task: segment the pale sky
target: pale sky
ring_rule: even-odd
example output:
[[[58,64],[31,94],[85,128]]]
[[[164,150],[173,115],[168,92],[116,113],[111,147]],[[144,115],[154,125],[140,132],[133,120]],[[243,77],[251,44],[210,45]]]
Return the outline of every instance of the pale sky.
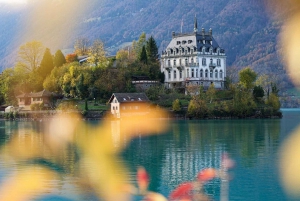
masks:
[[[23,4],[27,3],[27,0],[0,0],[0,3],[15,4]]]

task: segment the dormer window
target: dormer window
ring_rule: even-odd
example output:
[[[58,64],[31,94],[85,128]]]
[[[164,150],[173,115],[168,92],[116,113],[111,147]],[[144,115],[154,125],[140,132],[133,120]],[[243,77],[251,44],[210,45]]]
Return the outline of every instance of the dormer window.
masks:
[[[183,39],[182,44],[186,44],[186,41],[184,40]]]
[[[192,40],[188,40],[188,44],[191,44],[192,42]]]
[[[180,45],[182,43],[179,41],[177,41],[177,45]]]

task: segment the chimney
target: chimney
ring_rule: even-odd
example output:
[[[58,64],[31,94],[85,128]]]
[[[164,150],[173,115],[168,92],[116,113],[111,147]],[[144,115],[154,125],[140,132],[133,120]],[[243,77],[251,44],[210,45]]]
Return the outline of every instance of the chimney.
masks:
[[[209,31],[209,35],[212,36],[212,28],[210,28]]]
[[[172,38],[176,37],[175,36],[175,32],[173,30],[172,34]]]
[[[206,29],[202,28],[202,35],[204,38],[205,34],[205,30]]]

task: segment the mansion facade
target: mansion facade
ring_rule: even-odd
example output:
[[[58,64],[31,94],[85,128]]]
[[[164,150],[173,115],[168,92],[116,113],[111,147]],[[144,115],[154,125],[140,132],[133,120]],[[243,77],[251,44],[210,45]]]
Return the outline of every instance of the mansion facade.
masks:
[[[168,88],[184,88],[189,85],[202,85],[206,90],[212,83],[218,89],[223,89],[226,73],[226,57],[225,50],[221,48],[212,36],[212,28],[206,33],[204,28],[199,32],[197,28],[197,20],[195,17],[194,28],[194,32],[190,33],[178,33],[172,32],[172,39],[166,49],[162,52],[161,59],[161,72],[163,72],[165,76],[165,86]]]

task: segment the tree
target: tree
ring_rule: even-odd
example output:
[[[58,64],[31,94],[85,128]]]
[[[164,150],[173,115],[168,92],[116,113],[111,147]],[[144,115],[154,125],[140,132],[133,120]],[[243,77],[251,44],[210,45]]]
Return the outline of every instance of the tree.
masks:
[[[76,82],[76,91],[79,97],[82,98],[88,98],[89,93],[88,88],[89,87],[85,85],[84,80],[85,79],[83,74],[81,74],[77,77]]]
[[[253,88],[254,84],[253,84],[256,79],[257,75],[250,67],[247,67],[243,69],[239,72],[239,80],[241,85],[245,87],[245,88],[249,90],[249,89]]]
[[[264,97],[264,91],[262,87],[260,86],[255,86],[253,89],[253,98],[254,96],[255,100],[259,100],[259,99]]]
[[[61,84],[61,80],[64,75],[64,69],[56,67],[52,70],[50,75],[46,77],[46,78],[43,83],[43,88],[49,91],[57,93],[61,93],[62,91]]]
[[[137,54],[137,56],[141,55],[142,50],[143,48],[146,44],[146,34],[143,32],[140,36],[137,42],[135,41],[133,41],[133,50],[136,56]]]
[[[149,36],[151,37],[147,40],[146,45],[146,47],[147,57],[149,61],[153,62],[157,61],[158,55],[158,48],[156,44],[156,42],[152,36]]]
[[[142,63],[147,64],[148,59],[147,56],[145,45],[144,47],[143,45],[142,50],[139,56],[139,61],[144,62]]]
[[[180,112],[182,108],[180,107],[182,107],[181,104],[181,103],[179,99],[175,99],[177,100],[174,100],[172,104],[172,108],[174,112]]]
[[[216,90],[214,84],[211,84],[206,92],[207,98],[209,99],[209,103],[213,103],[212,102],[216,95]]]
[[[131,59],[129,57],[129,50],[122,49],[120,50],[116,53],[116,56],[117,64],[122,67],[127,67]]]
[[[46,48],[43,58],[40,65],[38,69],[38,72],[43,79],[47,78],[45,77],[50,74],[54,67],[53,61],[53,57],[52,56],[49,48]]]
[[[279,110],[281,105],[279,99],[276,95],[277,94],[271,93],[269,96],[269,97],[266,102],[266,104],[270,106],[276,111],[277,111]]]
[[[107,66],[106,51],[105,53],[104,43],[100,40],[95,40],[92,45],[89,49],[88,56],[88,62],[96,66],[100,66],[100,64],[105,67]]]
[[[187,114],[192,117],[203,118],[208,114],[208,108],[205,100],[199,99],[198,97],[194,96],[190,101],[188,107],[188,109]]]
[[[44,47],[42,43],[38,41],[30,41],[32,42],[28,42],[21,46],[20,47],[18,53],[18,59],[19,65],[26,69],[29,72],[35,71],[38,67],[41,61],[43,55]]]
[[[61,50],[57,50],[54,57],[54,66],[59,67],[65,64],[66,62],[65,56],[63,54]]]
[[[89,54],[88,53],[89,45],[89,40],[86,38],[77,38],[74,45],[75,53],[80,56],[85,55]]]
[[[73,53],[66,55],[66,61],[67,63],[71,63],[77,61],[78,61],[78,57],[77,54]]]

